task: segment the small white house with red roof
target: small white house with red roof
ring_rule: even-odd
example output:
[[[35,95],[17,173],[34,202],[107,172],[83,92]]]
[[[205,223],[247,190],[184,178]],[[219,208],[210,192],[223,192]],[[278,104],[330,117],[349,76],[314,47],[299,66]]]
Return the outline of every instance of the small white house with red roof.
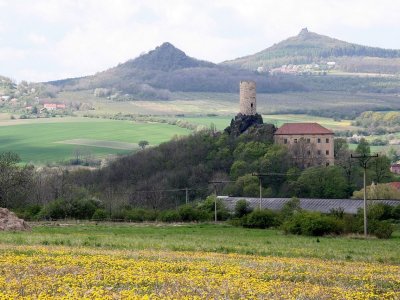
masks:
[[[53,111],[59,109],[65,109],[66,107],[66,105],[65,104],[51,103],[45,103],[43,106],[43,108],[49,111]]]

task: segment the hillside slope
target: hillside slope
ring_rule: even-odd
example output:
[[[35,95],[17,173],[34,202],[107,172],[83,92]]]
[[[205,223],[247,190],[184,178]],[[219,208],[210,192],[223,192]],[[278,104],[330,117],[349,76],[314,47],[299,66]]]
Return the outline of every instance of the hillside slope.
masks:
[[[210,62],[195,59],[190,57],[169,43],[165,43],[146,54],[107,70],[91,76],[47,82],[64,90],[84,90],[100,88],[113,89],[120,93],[129,94],[144,98],[168,99],[168,93],[176,91],[191,92],[238,92],[238,82],[245,79],[257,81],[257,88],[259,92],[302,91],[304,87],[294,83],[289,79],[271,78],[246,70],[240,70],[225,66],[217,65]]]
[[[331,61],[336,62],[336,68],[340,70],[354,72],[394,73],[400,72],[400,50],[395,50],[364,46],[343,41],[326,36],[311,32],[304,28],[297,36],[291,37],[283,41],[257,53],[221,63],[224,65],[233,66],[250,70],[257,70],[258,67],[269,69],[289,64],[294,64],[299,65],[303,64],[324,63]]]

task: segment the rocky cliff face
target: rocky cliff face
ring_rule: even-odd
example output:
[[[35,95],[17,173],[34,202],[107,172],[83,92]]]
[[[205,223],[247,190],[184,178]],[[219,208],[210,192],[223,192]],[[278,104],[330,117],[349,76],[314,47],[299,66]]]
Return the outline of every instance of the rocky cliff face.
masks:
[[[276,130],[275,126],[271,124],[264,124],[263,121],[262,116],[258,114],[252,115],[244,115],[240,113],[235,116],[235,118],[231,120],[231,124],[224,131],[233,137],[237,137],[243,134],[247,134],[253,136],[257,140],[268,141],[272,142],[274,133]]]

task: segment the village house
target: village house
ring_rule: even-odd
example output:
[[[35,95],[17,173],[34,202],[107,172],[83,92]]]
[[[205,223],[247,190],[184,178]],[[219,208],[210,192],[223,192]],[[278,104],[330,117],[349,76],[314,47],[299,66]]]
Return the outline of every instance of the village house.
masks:
[[[65,109],[66,107],[66,105],[65,104],[49,103],[45,103],[42,107],[48,111],[53,111],[59,109]]]
[[[325,166],[329,166],[334,165],[334,132],[324,127],[317,123],[285,123],[275,132],[274,139],[275,143],[284,145],[288,147],[291,155],[297,165],[301,168],[324,165]]]
[[[400,164],[398,163],[394,163],[396,164],[392,164],[390,167],[390,170],[391,172],[396,174],[400,174]]]

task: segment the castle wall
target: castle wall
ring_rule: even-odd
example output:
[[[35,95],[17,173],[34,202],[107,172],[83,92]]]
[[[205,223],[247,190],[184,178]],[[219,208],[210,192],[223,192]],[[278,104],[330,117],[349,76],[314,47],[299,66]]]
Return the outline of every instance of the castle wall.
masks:
[[[240,84],[240,113],[244,115],[254,115],[257,113],[256,108],[256,83],[253,81],[241,81]]]

